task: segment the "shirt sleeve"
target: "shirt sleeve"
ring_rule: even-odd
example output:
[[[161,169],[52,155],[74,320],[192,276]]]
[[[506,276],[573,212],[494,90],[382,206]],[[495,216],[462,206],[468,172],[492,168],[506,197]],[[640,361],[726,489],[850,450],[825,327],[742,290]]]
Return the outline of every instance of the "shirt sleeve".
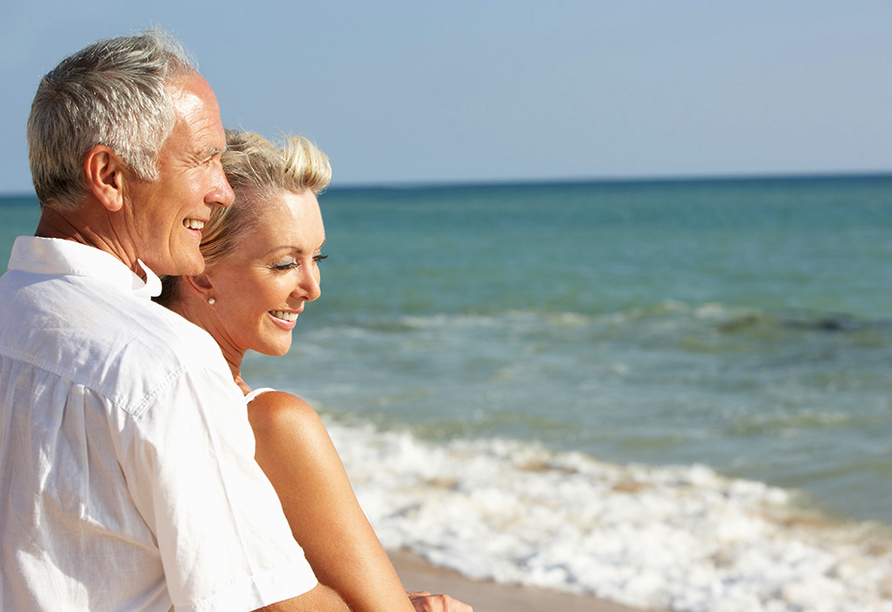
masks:
[[[300,546],[295,542],[274,489],[254,460],[254,441],[243,397],[231,378],[210,369],[182,371],[137,415],[125,415],[120,423],[122,464],[131,494],[157,541],[171,598],[177,612],[248,611],[303,594],[318,584]]]

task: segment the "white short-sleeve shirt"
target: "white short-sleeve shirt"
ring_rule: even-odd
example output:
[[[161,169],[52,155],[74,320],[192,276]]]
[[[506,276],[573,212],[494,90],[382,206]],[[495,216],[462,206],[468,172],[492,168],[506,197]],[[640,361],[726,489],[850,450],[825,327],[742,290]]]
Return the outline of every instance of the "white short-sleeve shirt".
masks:
[[[90,611],[113,610],[213,612],[252,610],[302,594],[318,584],[299,546],[295,543],[274,490],[253,459],[254,443],[243,399],[216,344],[206,332],[148,299],[159,281],[148,269],[146,283],[110,254],[69,241],[20,236],[15,242],[7,273],[0,278],[0,590],[0,612],[40,610]]]

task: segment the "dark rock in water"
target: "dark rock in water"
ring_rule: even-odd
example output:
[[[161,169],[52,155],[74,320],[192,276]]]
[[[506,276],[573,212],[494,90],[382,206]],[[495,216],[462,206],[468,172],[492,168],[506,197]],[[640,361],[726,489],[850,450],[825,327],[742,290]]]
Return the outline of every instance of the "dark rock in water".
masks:
[[[815,329],[830,331],[850,331],[858,328],[862,326],[860,323],[849,318],[835,317],[827,317],[817,321],[815,325]]]
[[[892,319],[862,320],[847,314],[826,314],[814,312],[804,312],[797,311],[776,316],[762,313],[748,313],[726,321],[717,326],[718,331],[725,333],[744,332],[753,328],[776,327],[814,331],[841,332],[851,332],[869,330],[878,330],[892,328]]]
[[[861,331],[862,330],[887,328],[892,325],[892,321],[885,319],[868,321],[860,320],[848,315],[825,315],[809,317],[782,319],[783,325],[787,327],[820,331],[843,332]]]

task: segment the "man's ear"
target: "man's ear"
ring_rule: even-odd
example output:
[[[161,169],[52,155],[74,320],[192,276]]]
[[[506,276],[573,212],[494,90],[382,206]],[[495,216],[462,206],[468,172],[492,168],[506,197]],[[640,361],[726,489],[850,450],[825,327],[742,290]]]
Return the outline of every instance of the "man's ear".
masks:
[[[84,165],[87,186],[90,192],[109,212],[118,212],[124,205],[124,173],[126,166],[114,152],[106,145],[98,144],[89,150],[85,158]]]

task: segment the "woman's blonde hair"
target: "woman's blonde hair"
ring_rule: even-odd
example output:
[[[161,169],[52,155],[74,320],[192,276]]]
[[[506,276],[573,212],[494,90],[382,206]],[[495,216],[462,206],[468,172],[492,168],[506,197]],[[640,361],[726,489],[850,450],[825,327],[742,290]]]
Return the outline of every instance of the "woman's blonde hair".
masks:
[[[214,208],[209,222],[204,226],[201,248],[206,267],[210,267],[230,254],[241,237],[251,230],[258,217],[263,205],[287,192],[300,193],[309,189],[317,195],[330,185],[331,167],[327,156],[307,139],[301,136],[285,136],[282,146],[277,146],[257,133],[234,130],[226,130],[226,149],[222,161],[227,178],[235,193],[235,203],[227,208]]]
[[[235,194],[235,201],[229,208],[215,207],[202,231],[201,251],[207,268],[219,263],[233,252],[240,239],[254,228],[264,206],[288,192],[299,193],[309,190],[318,195],[329,186],[331,175],[331,167],[327,156],[310,141],[302,136],[285,136],[282,146],[277,146],[259,134],[237,130],[226,130],[226,149],[222,157],[223,168]],[[174,293],[177,277],[164,277],[162,294],[155,301],[168,305]]]

